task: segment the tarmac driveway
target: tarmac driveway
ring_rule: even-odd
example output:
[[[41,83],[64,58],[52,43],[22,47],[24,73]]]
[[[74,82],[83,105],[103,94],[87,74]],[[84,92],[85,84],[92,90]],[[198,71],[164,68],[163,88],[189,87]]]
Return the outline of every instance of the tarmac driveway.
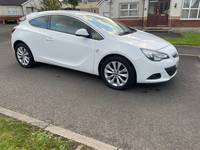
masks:
[[[4,107],[29,116],[48,122],[53,123],[70,130],[120,148],[127,150],[139,149],[152,150],[176,150],[200,149],[200,61],[198,57],[180,56],[180,60],[178,73],[173,79],[168,82],[159,84],[138,84],[125,91],[118,91],[108,88],[99,77],[63,68],[43,64],[39,64],[35,67],[31,69],[25,69],[20,66],[15,59],[14,54],[11,48],[9,36],[12,28],[8,28],[0,27],[0,106]]]

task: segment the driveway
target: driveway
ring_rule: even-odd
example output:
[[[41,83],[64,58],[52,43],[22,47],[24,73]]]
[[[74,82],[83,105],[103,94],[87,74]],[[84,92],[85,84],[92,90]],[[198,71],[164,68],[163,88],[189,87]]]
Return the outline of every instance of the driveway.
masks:
[[[67,69],[44,64],[37,64],[37,66],[31,69],[24,69],[18,64],[11,49],[10,38],[11,28],[0,27],[0,106],[4,107],[40,120],[56,124],[67,129],[126,150],[144,149],[147,150],[176,150],[200,149],[200,71],[200,61],[198,57],[184,56],[180,56],[180,60],[178,73],[173,79],[168,82],[159,84],[138,84],[125,91],[118,91],[108,88],[99,77],[84,73]],[[178,47],[180,52],[185,47]]]

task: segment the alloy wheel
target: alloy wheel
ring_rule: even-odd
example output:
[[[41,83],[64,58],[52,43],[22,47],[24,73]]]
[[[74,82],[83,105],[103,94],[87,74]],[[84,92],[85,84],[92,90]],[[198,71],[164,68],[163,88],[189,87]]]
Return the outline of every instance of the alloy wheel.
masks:
[[[128,70],[125,66],[125,65],[120,62],[116,61],[112,61],[108,63],[105,67],[104,72],[105,78],[110,85],[111,83],[111,85],[116,87],[120,87],[126,84],[129,78],[129,74]]]
[[[25,49],[27,48],[25,48],[21,46],[22,47],[18,47],[17,50],[17,57],[19,61],[23,66],[27,66],[29,64],[30,60],[30,58],[27,50]]]

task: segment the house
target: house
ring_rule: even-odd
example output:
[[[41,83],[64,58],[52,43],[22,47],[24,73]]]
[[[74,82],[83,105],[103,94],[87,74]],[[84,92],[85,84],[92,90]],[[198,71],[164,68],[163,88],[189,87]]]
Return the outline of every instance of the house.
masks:
[[[200,0],[101,0],[97,5],[99,8],[99,14],[110,17],[115,19],[127,25],[132,27],[150,29],[148,28],[159,29],[167,29],[169,28],[177,32],[187,31],[191,31],[200,32]]]
[[[25,0],[27,1],[21,4],[23,11],[24,15],[25,15],[29,14],[33,12],[37,12],[37,10],[32,7],[39,7],[40,5],[40,0]]]
[[[97,7],[97,3],[98,4],[100,0],[79,0],[79,5],[75,7],[77,8],[75,9],[80,9],[80,11],[84,11],[88,12],[99,13],[99,8]],[[71,8],[71,5],[70,4],[66,4],[62,7],[65,8]]]
[[[7,19],[8,20],[19,20],[19,18],[32,12],[34,12],[37,10],[34,10],[32,6],[39,6],[39,0],[0,0],[0,18],[4,25]]]

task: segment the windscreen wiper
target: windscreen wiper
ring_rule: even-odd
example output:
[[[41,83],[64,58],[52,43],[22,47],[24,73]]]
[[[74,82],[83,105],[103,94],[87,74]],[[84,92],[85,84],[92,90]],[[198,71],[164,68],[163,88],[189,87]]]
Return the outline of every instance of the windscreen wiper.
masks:
[[[119,33],[119,35],[124,35],[133,33],[133,31],[127,31]]]

